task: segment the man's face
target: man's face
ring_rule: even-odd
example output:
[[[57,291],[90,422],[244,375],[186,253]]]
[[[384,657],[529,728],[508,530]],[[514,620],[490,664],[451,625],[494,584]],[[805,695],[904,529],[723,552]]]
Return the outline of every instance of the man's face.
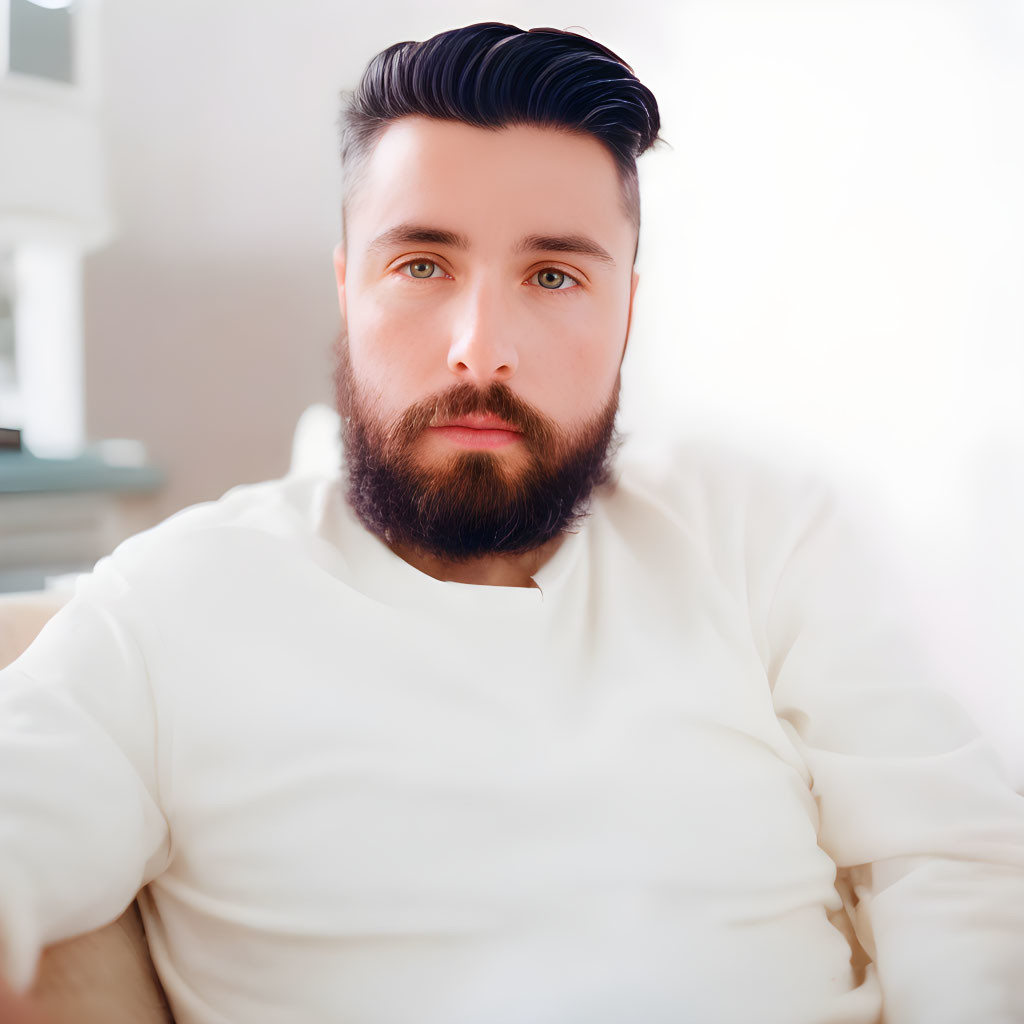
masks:
[[[613,158],[596,139],[533,126],[488,130],[412,116],[389,126],[373,151],[347,215],[347,252],[336,251],[339,298],[348,336],[340,354],[339,407],[351,419],[346,435],[351,476],[353,455],[361,460],[359,487],[365,497],[374,490],[373,469],[385,462],[402,480],[389,479],[372,501],[395,507],[395,493],[405,489],[409,507],[398,516],[420,520],[446,503],[447,530],[464,534],[460,541],[418,537],[418,546],[454,557],[530,548],[548,539],[525,532],[502,548],[493,543],[505,520],[521,520],[530,499],[574,507],[598,478],[611,439],[620,369],[637,278],[632,266],[636,231],[622,204],[620,183]],[[378,533],[402,535],[402,523],[387,524],[388,511],[377,508],[368,515]],[[486,521],[482,534],[471,526]]]

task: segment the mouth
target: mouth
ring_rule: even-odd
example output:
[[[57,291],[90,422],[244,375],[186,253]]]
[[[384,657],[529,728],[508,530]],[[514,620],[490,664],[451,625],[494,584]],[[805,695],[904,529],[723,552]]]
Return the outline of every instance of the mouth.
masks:
[[[431,433],[459,447],[481,449],[496,449],[515,443],[522,439],[522,432],[499,417],[488,414],[469,414],[429,428]]]

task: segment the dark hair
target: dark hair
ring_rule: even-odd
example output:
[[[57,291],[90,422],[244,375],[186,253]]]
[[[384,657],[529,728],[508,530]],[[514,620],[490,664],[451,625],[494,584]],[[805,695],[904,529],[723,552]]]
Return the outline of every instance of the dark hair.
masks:
[[[553,127],[594,137],[604,144],[617,163],[625,210],[639,230],[640,217],[636,159],[657,141],[660,121],[656,97],[636,79],[631,67],[609,49],[585,36],[552,28],[523,29],[503,23],[481,23],[440,33],[423,42],[401,42],[386,48],[370,61],[357,88],[347,96],[341,112],[341,157],[347,204],[369,156],[387,125],[402,116],[419,115],[491,129],[527,124]]]

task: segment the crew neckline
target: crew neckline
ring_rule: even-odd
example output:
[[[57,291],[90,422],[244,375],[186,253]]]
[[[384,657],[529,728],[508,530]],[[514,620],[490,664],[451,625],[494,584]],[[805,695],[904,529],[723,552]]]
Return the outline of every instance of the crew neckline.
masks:
[[[590,518],[590,514],[571,532],[567,532],[560,546],[532,577],[535,586],[522,587],[442,581],[409,564],[362,524],[344,496],[343,481],[339,475],[326,482],[318,532],[338,550],[348,568],[349,582],[367,595],[388,603],[416,604],[429,603],[485,605],[510,610],[539,608],[550,602],[563,587],[578,559],[584,543]]]

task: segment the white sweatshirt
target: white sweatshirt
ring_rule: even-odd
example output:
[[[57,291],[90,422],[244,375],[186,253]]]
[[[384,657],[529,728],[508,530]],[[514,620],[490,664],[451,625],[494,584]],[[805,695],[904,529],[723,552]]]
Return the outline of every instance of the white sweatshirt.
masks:
[[[355,521],[335,480],[313,475],[238,488],[128,541],[99,563],[27,652],[0,676],[0,949],[8,978],[26,988],[42,946],[113,920],[147,884],[140,900],[154,960],[179,1024],[411,1024],[872,1024],[884,1008],[886,1024],[1009,1024],[1024,1021],[1024,800],[1000,779],[994,757],[959,710],[930,686],[928,662],[905,640],[903,599],[846,528],[821,485],[720,451],[688,447],[625,471],[526,589],[439,583],[400,560]]]

